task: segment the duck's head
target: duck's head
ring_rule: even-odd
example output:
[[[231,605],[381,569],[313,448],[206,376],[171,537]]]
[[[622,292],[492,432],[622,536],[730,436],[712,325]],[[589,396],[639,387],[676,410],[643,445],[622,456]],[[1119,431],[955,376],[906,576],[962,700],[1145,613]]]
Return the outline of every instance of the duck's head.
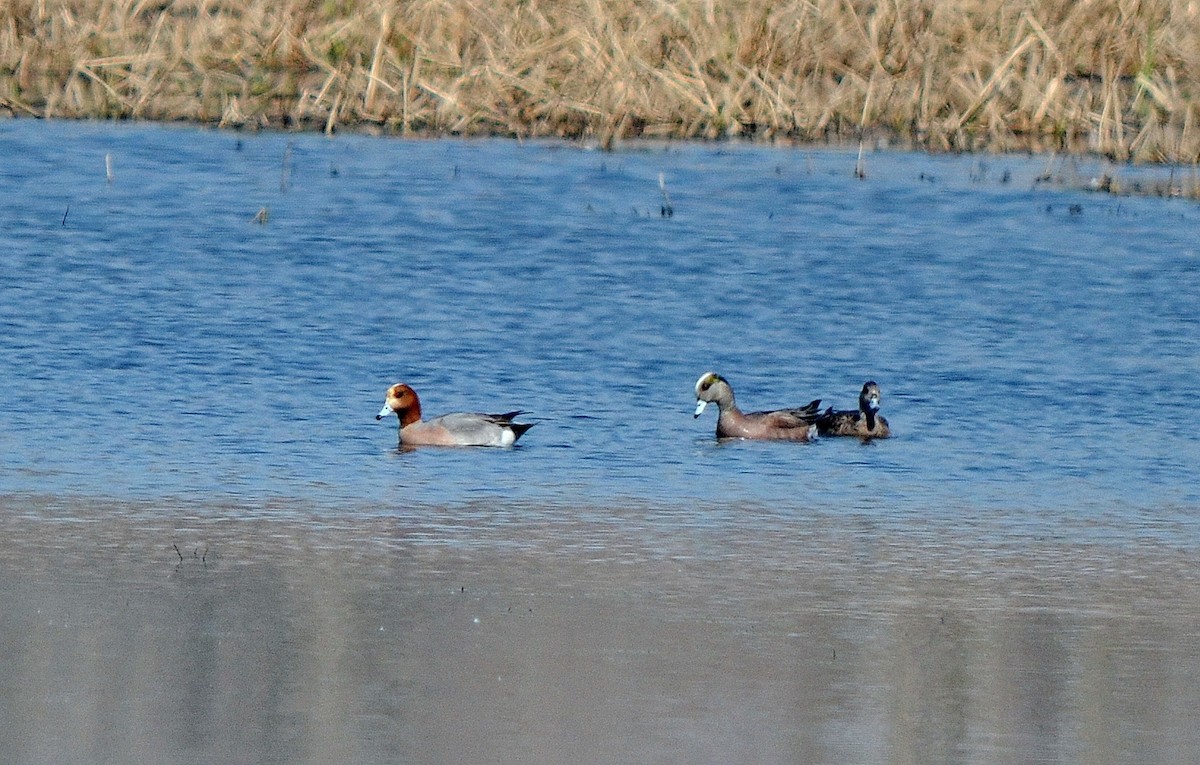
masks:
[[[698,418],[709,402],[716,402],[721,408],[733,402],[733,394],[730,384],[721,376],[713,372],[707,372],[696,381],[695,392],[697,399],[697,406],[693,415]]]
[[[376,416],[377,421],[393,413],[398,416],[402,424],[420,419],[420,404],[416,393],[411,387],[403,383],[397,383],[389,388],[385,395],[385,405]]]
[[[864,384],[859,399],[861,411],[878,412],[881,402],[881,395],[879,387],[875,381],[869,381]]]

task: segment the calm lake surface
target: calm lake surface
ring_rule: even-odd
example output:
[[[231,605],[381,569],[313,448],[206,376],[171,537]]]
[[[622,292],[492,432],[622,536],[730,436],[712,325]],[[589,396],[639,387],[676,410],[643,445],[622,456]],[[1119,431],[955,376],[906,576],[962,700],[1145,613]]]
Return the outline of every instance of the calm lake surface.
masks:
[[[862,181],[849,150],[637,144],[611,154],[555,143],[232,134],[188,128],[25,121],[0,122],[0,688],[0,762],[823,763],[1200,762],[1200,434],[1190,420],[1200,366],[1200,208],[1193,202],[1084,194],[1036,181],[1045,174],[1086,180],[1106,167],[1057,159],[870,153]],[[710,368],[727,376],[745,410],[823,402],[852,409],[863,380],[878,380],[895,438],[866,444],[843,438],[808,444],[717,442],[712,410],[693,420],[695,379]],[[526,410],[535,427],[509,450],[397,450],[396,420],[374,421],[387,386],[400,380],[418,390],[426,413]],[[661,174],[675,214],[662,215]]]

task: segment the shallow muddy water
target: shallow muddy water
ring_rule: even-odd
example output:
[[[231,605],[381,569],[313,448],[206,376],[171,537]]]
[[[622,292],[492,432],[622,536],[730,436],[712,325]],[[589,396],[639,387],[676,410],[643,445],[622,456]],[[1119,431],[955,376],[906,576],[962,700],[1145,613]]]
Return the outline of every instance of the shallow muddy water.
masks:
[[[996,535],[993,521],[890,522],[874,513],[781,517],[759,509],[698,513],[687,520],[655,508],[517,507],[473,507],[372,514],[297,513],[281,508],[250,516],[239,508],[5,505],[1,634],[6,658],[0,676],[5,702],[0,748],[8,762],[210,761],[215,762],[980,762],[1186,763],[1200,750],[1195,714],[1200,694],[1200,591],[1193,550],[1135,537],[1119,543]]]
[[[1200,369],[1200,210],[1193,203],[1056,192],[1034,181],[1048,169],[1085,178],[1105,168],[1024,158],[871,154],[858,181],[852,152],[710,145],[649,146],[608,154],[558,144],[230,134],[171,128],[18,121],[0,124],[0,386],[0,588],[0,760],[11,762],[182,760],[233,762],[1197,762],[1199,492],[1192,478],[1200,444],[1187,407]],[[896,438],[867,444],[828,438],[814,444],[717,443],[712,412],[693,420],[693,382],[708,368],[728,376],[744,409],[803,404],[815,398],[850,409],[864,379],[877,379]],[[527,409],[537,425],[512,450],[396,450],[395,422],[375,423],[385,387],[400,379],[421,392],[426,412]],[[662,216],[661,172],[675,213]]]

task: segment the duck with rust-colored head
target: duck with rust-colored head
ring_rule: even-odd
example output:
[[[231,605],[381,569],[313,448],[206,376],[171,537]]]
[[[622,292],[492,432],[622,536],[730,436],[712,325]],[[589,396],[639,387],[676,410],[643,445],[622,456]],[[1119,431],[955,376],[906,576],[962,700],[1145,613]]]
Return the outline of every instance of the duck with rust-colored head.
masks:
[[[439,446],[512,446],[534,423],[516,423],[512,420],[524,412],[516,411],[503,414],[459,413],[446,414],[429,420],[422,420],[420,401],[415,391],[408,384],[398,383],[387,389],[384,408],[376,416],[377,421],[394,412],[399,419],[399,441],[402,446],[434,445]]]
[[[743,413],[736,405],[732,388],[727,380],[714,372],[707,372],[699,378],[695,386],[697,405],[694,416],[699,417],[708,403],[715,403],[719,410],[716,431],[717,438],[731,438],[800,441],[814,440],[817,436],[816,419],[819,412],[820,399],[816,400],[801,408]]]
[[[890,429],[887,421],[883,416],[878,414],[881,398],[879,386],[873,381],[869,381],[864,384],[859,396],[859,410],[835,410],[831,407],[818,417],[817,426],[820,434],[830,436],[854,436],[865,439],[890,437]]]

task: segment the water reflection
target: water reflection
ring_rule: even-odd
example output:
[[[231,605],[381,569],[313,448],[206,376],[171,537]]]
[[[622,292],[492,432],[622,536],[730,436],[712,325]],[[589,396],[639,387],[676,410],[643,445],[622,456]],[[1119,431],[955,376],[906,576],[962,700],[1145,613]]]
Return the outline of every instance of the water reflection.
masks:
[[[818,514],[775,518],[753,508],[710,508],[707,524],[667,523],[656,509],[490,507],[349,512],[342,516],[277,509],[261,516],[212,508],[101,507],[9,499],[4,503],[0,576],[6,596],[0,627],[6,658],[0,676],[6,695],[0,758],[13,762],[196,758],[238,762],[656,761],[1181,762],[1200,755],[1193,714],[1200,691],[1200,612],[1193,551],[1157,545],[1023,538],[1018,545],[991,522],[908,524]]]

